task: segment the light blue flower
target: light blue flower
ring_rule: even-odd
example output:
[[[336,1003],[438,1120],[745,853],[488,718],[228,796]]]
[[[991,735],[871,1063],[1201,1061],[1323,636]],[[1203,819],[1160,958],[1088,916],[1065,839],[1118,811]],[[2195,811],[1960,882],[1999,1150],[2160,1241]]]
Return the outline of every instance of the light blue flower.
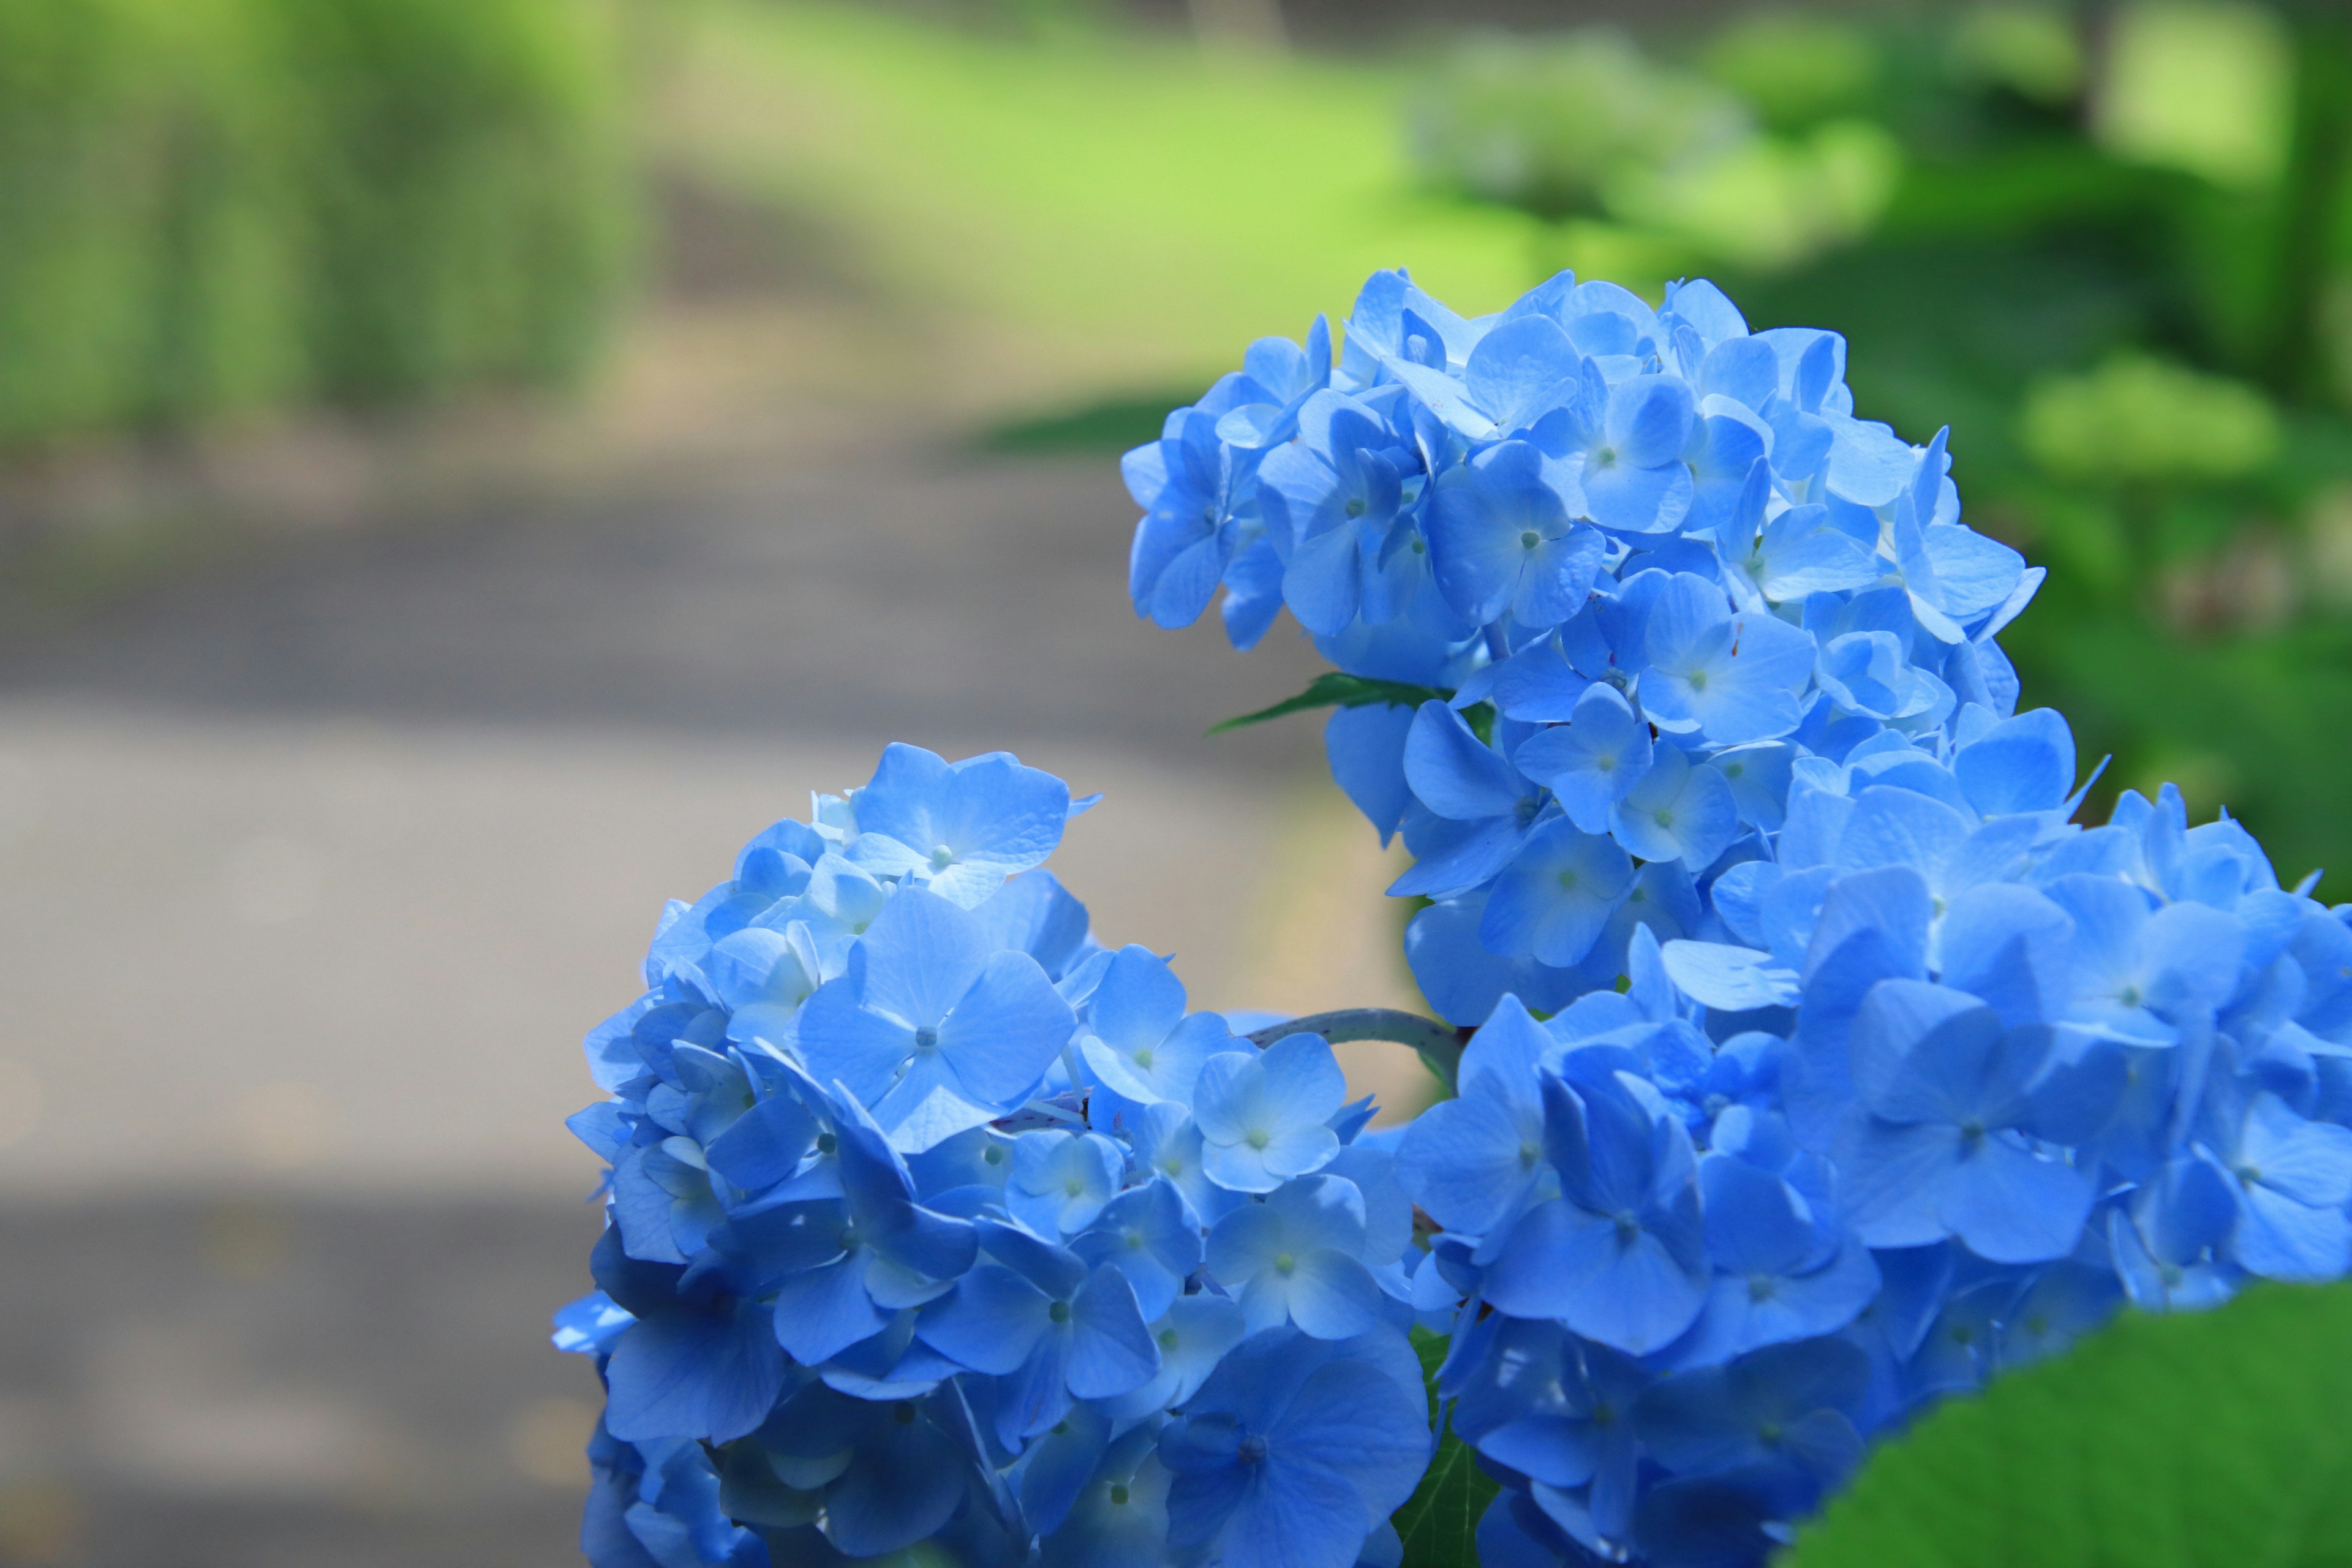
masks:
[[[1551,465],[1538,448],[1523,442],[1506,442],[1439,476],[1429,501],[1428,540],[1435,579],[1450,605],[1475,621],[1492,621],[1507,613],[1521,626],[1544,629],[1567,620],[1584,605],[1606,552],[1601,534],[1575,523],[1573,478]]]
[[[1167,627],[1189,626],[1204,611],[1234,552],[1238,531],[1231,514],[1244,466],[1218,438],[1216,414],[1192,407],[1171,414],[1161,439],[1127,453],[1122,464],[1123,476],[1135,502],[1145,509],[1130,554],[1129,589],[1137,615]]]
[[[1520,772],[1550,788],[1571,821],[1586,834],[1609,832],[1613,809],[1647,773],[1653,759],[1652,732],[1622,694],[1610,685],[1594,683],[1579,697],[1569,723],[1538,731],[1520,745],[1513,759]]]
[[[2081,1082],[2052,1060],[2057,1039],[2046,1027],[2005,1028],[1997,1014],[1969,994],[1923,983],[1887,979],[1871,989],[1853,1022],[1854,1084],[1867,1116],[1857,1123],[1839,1159],[1853,1227],[1873,1247],[1913,1247],[1956,1235],[1978,1255],[2000,1262],[2040,1262],[2062,1257],[2074,1247],[2096,1193],[2093,1174],[2035,1148],[2034,1135],[2095,1132],[2122,1088],[2120,1067]]]
[[[1518,739],[1506,721],[1492,745],[1480,742],[1459,715],[1443,702],[1430,701],[1419,708],[1404,744],[1403,763],[1406,780],[1430,815],[1420,822],[1407,821],[1407,839],[1420,861],[1390,886],[1391,895],[1447,897],[1476,888],[1515,856],[1543,806],[1542,791],[1512,763],[1507,753]]]
[[[856,797],[858,833],[848,853],[856,865],[880,875],[915,878],[931,892],[968,910],[996,893],[1008,878],[1040,865],[1058,844],[1072,811],[1068,787],[1054,775],[1023,766],[1007,752],[987,753],[951,764],[922,749],[896,743],[887,748],[873,780]]]
[[[1290,1322],[1318,1339],[1343,1341],[1370,1331],[1379,1321],[1380,1290],[1361,1259],[1366,1241],[1364,1200],[1353,1184],[1333,1176],[1309,1176],[1285,1183],[1260,1201],[1244,1204],[1209,1232],[1206,1257],[1210,1271],[1241,1303],[1252,1333]]]
[[[1070,1243],[1073,1251],[1090,1265],[1109,1264],[1126,1275],[1145,1317],[1155,1320],[1169,1311],[1203,1257],[1202,1227],[1171,1179],[1161,1174],[1121,1194],[1103,1209],[1087,1229]]]
[[[1383,578],[1387,545],[1404,503],[1404,477],[1416,463],[1408,442],[1391,432],[1372,408],[1343,395],[1324,390],[1308,398],[1299,415],[1300,437],[1269,451],[1259,471],[1260,499],[1274,551],[1282,563],[1282,598],[1304,627],[1327,637],[1343,631],[1369,602],[1377,620],[1386,620],[1398,610]]]
[[[1543,1078],[1547,1157],[1560,1182],[1562,1196],[1534,1206],[1502,1237],[1489,1237],[1486,1297],[1496,1310],[1518,1317],[1552,1319],[1604,1345],[1639,1356],[1663,1348],[1690,1326],[1704,1304],[1708,1282],[1694,1153],[1681,1123],[1613,1078],[1571,1086],[1549,1072]]]
[[[1651,534],[1672,531],[1682,523],[1695,499],[1695,479],[1683,457],[1696,417],[1696,403],[1688,384],[1673,375],[1640,375],[1608,387],[1604,396],[1589,382],[1583,396],[1535,438],[1549,452],[1571,458],[1589,517],[1601,528],[1621,533]]]
[[[1679,861],[1695,874],[1707,868],[1738,834],[1738,810],[1730,785],[1718,770],[1696,763],[1678,746],[1664,743],[1657,748],[1651,766],[1611,810],[1610,833],[1627,851],[1648,861]]]
[[[1633,1412],[1642,1394],[1657,1375],[1633,1358],[1576,1339],[1555,1323],[1496,1316],[1486,1328],[1492,1337],[1485,1354],[1455,1374],[1445,1389],[1457,1398],[1452,1417],[1455,1430],[1483,1456],[1527,1477],[1549,1514],[1577,1516],[1588,1549],[1627,1540],[1636,1502],[1641,1450]]]
[[[1138,1426],[1109,1445],[1057,1524],[1039,1543],[1042,1568],[1160,1568],[1165,1558],[1168,1521],[1168,1495],[1172,1477],[1160,1462],[1156,1451],[1157,1433],[1150,1426]]]
[[[1005,1188],[1005,1202],[1013,1218],[1044,1237],[1058,1239],[1076,1234],[1093,1222],[1118,1191],[1125,1160],[1118,1145],[1097,1134],[1051,1130],[1023,1132],[1014,1142],[1011,1172]]]
[[[1125,1422],[1177,1409],[1184,1405],[1231,1351],[1248,1335],[1241,1305],[1226,1297],[1203,1292],[1178,1297],[1150,1330],[1161,1356],[1160,1368],[1152,1379],[1132,1391],[1105,1403],[1111,1414]]]
[[[1400,1176],[1414,1201],[1446,1230],[1480,1236],[1516,1217],[1546,1176],[1544,1115],[1538,1074],[1559,1043],[1531,1017],[1517,996],[1506,996],[1465,1047],[1457,1070],[1458,1096],[1437,1102],[1410,1123],[1400,1144]]]
[[[1142,1108],[1127,1130],[1137,1173],[1161,1176],[1179,1191],[1198,1224],[1210,1225],[1242,1200],[1240,1194],[1212,1181],[1204,1170],[1205,1144],[1198,1127],[1186,1109],[1162,1102]]]
[[[958,1279],[954,1291],[924,1309],[915,1330],[921,1342],[966,1368],[998,1378],[995,1430],[1008,1447],[1048,1430],[1067,1413],[1072,1399],[1100,1399],[1125,1394],[1147,1383],[1160,1369],[1160,1356],[1125,1276],[1106,1263],[1090,1269],[1076,1256],[1013,1227],[982,1220],[980,1226],[987,1258]]]
[[[1543,963],[1562,967],[1577,965],[1590,952],[1633,881],[1633,867],[1624,851],[1608,837],[1582,832],[1566,819],[1553,819],[1537,826],[1498,878],[1486,905],[1479,931],[1488,951],[1505,954],[1528,952]]]
[[[1717,1270],[1696,1342],[1683,1353],[1689,1363],[1724,1362],[1765,1345],[1826,1335],[1850,1324],[1880,1291],[1882,1277],[1867,1248],[1844,1235],[1832,1215],[1816,1213],[1809,1200],[1779,1173],[1728,1153],[1710,1153],[1699,1163],[1707,1253]]]
[[[990,952],[982,927],[968,913],[928,890],[906,889],[894,895],[857,944],[848,973],[820,989],[802,1009],[798,1046],[819,1080],[841,1082],[908,1152],[917,1152],[1014,1108],[1037,1084],[1076,1029],[1076,1019],[1034,960],[1023,952]]]
[[[1258,1333],[1229,1355],[1160,1436],[1159,1458],[1175,1478],[1169,1495],[1171,1544],[1187,1550],[1214,1547],[1227,1568],[1351,1568],[1367,1536],[1409,1497],[1428,1458],[1426,1406],[1409,1350],[1400,1370],[1393,1357],[1366,1351],[1361,1341],[1319,1342],[1289,1328]]]
[[[1330,1047],[1318,1035],[1293,1034],[1276,1041],[1261,1052],[1227,1052],[1210,1058],[1196,1080],[1192,1113],[1203,1141],[1202,1168],[1211,1181],[1235,1193],[1271,1193],[1287,1180],[1311,1173],[1328,1163],[1340,1145],[1328,1124],[1346,1100],[1346,1084]]]
[[[1688,573],[1676,573],[1652,600],[1646,625],[1647,668],[1641,676],[1640,691],[1645,715],[1658,729],[1680,734],[1698,733],[1712,744],[1731,745],[1778,738],[1796,729],[1801,715],[1797,698],[1812,671],[1814,646],[1805,632],[1761,610],[1736,611],[1717,584]]]
[[[1232,1047],[1232,1034],[1216,1014],[1185,1015],[1186,991],[1164,961],[1145,948],[1130,944],[1113,956],[1087,1004],[1080,1047],[1083,1060],[1103,1084],[1120,1096],[1139,1104],[1188,1101],[1202,1065],[1211,1057]]]

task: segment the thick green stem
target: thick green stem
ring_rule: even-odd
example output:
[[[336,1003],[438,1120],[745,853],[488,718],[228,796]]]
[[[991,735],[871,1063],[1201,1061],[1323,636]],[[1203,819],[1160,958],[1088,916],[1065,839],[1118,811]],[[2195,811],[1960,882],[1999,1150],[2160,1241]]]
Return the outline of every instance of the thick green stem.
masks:
[[[1286,1021],[1252,1033],[1244,1037],[1261,1048],[1289,1036],[1302,1033],[1318,1035],[1332,1044],[1373,1040],[1403,1044],[1414,1049],[1433,1073],[1453,1090],[1460,1057],[1472,1031],[1398,1009],[1370,1007],[1330,1011]]]

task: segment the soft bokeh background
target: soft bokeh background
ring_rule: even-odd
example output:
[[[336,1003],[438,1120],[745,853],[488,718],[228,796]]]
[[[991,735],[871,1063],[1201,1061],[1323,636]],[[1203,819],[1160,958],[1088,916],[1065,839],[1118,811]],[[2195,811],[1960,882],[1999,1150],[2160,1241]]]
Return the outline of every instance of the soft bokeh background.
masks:
[[[1296,691],[1317,660],[1287,636],[1241,659],[1208,627],[1154,633],[1128,613],[1117,456],[1265,332],[1294,334],[1395,263],[1464,309],[1491,310],[1560,265],[1641,288],[1706,272],[1765,323],[1846,330],[1861,409],[1921,441],[1948,421],[1969,519],[2053,569],[2041,605],[2009,635],[2032,700],[2064,707],[2112,791],[2179,778],[2197,812],[2246,816],[2291,877],[2352,859],[2339,782],[2352,707],[2352,31],[2328,5],[2016,4],[1756,11],[1724,2],[1323,0],[0,0],[0,1563],[180,1568],[569,1563],[593,1376],[543,1345],[546,1313],[582,1286],[594,1166],[560,1124],[589,1095],[577,1036],[625,1001],[660,900],[699,893],[751,831],[866,773],[881,742],[1014,751],[1108,796],[1055,859],[1108,937],[1175,952],[1201,1005],[1411,1005],[1381,887],[1393,869],[1326,781],[1309,719],[1203,740],[1207,724]],[[1427,1087],[1402,1053],[1354,1047],[1350,1070],[1404,1107]]]

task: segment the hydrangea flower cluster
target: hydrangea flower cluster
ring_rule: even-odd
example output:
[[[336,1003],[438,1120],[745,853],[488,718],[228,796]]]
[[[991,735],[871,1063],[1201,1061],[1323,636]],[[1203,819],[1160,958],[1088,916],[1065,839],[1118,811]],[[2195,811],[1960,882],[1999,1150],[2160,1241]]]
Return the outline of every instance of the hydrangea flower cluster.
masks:
[[[1748,328],[1711,285],[1670,286],[1660,311],[1614,286],[1557,278],[1496,317],[1465,321],[1393,272],[1368,283],[1335,357],[1319,321],[1305,347],[1268,342],[1126,463],[1139,504],[1130,579],[1138,612],[1170,626],[1197,617],[1223,582],[1227,632],[1246,647],[1286,605],[1346,677],[1326,741],[1335,778],[1385,837],[1400,829],[1416,862],[1391,890],[1424,899],[1406,947],[1424,994],[1450,1021],[1477,1024],[1450,1099],[1418,1118],[1399,1146],[1399,1177],[1435,1231],[1412,1279],[1416,1306],[1454,1320],[1441,1384],[1454,1429],[1505,1488],[1478,1531],[1491,1568],[1634,1560],[1675,1567],[1759,1563],[1856,1464],[1869,1438],[2003,1366],[2053,1352],[2126,1303],[2154,1310],[2215,1303],[2251,1278],[2323,1280],[2352,1267],[2352,928],[2274,872],[2234,821],[2189,827],[2179,792],[2123,795],[2108,826],[2081,828],[2074,739],[2056,712],[2015,713],[2017,684],[1994,639],[2040,583],[2013,552],[1961,526],[1942,434],[1922,449],[1853,416],[1834,334]]]
[[[1435,900],[1413,921],[1407,952],[1430,1003],[1457,1025],[1479,1022],[1506,990],[1546,1011],[1622,974],[1633,926],[1684,937],[1705,925],[1700,887],[1722,863],[1767,855],[1799,756],[1841,757],[1884,730],[1937,745],[1970,706],[1999,717],[2013,710],[2018,683],[1994,639],[2042,580],[2012,549],[1962,527],[1942,435],[1922,451],[1853,413],[1842,337],[1804,328],[1755,331],[1711,283],[1670,285],[1661,311],[1619,286],[1559,275],[1496,316],[1466,321],[1394,271],[1375,274],[1360,295],[1336,358],[1320,319],[1304,346],[1272,338],[1124,462],[1129,489],[1145,510],[1130,552],[1130,588],[1138,612],[1166,626],[1197,619],[1223,583],[1223,621],[1236,647],[1254,646],[1285,606],[1339,669],[1367,683],[1326,730],[1333,775],[1384,837],[1400,829],[1418,862],[1390,890]],[[1397,702],[1400,685],[1425,689],[1426,701]]]
[[[1077,810],[1064,783],[999,752],[958,763],[892,745],[869,784],[754,837],[726,882],[666,913],[646,960],[645,995],[589,1036],[588,1059],[609,1098],[571,1123],[609,1164],[608,1226],[593,1259],[599,1289],[559,1316],[558,1343],[595,1356],[608,1388],[583,1542],[597,1568],[826,1563],[887,1557],[920,1544],[970,1568],[1181,1563],[1333,1568],[1396,1555],[1388,1517],[1412,1492],[1432,1447],[1422,1367],[1409,1341],[1412,1206],[1323,1038],[1296,1033],[1260,1048],[1214,1013],[1187,1013],[1184,986],[1148,948],[1096,943],[1085,910],[1041,865]]]
[[[1368,283],[1340,343],[1267,342],[1126,465],[1141,503],[1131,583],[1140,614],[1181,625],[1216,597],[1236,644],[1258,641],[1285,606],[1338,666],[1327,744],[1337,781],[1415,860],[1391,891],[1423,900],[1405,946],[1425,995],[1464,1036],[1451,1097],[1394,1131],[1347,1099],[1323,1017],[1295,1027],[1197,1012],[1160,956],[1104,946],[1043,863],[1086,800],[1001,752],[958,763],[894,745],[868,785],[755,837],[725,883],[664,917],[637,1001],[588,1037],[603,1102],[572,1122],[611,1167],[594,1293],[559,1317],[558,1343],[593,1355],[609,1389],[583,1538],[599,1568],[937,1560],[978,1568],[1396,1568],[1405,1547],[1391,1522],[1433,1453],[1415,1327],[1450,1340],[1434,1382],[1450,1433],[1501,1486],[1476,1532],[1488,1568],[1758,1564],[1889,1430],[2005,1367],[2054,1352],[2116,1310],[2205,1307],[2252,1279],[2325,1280],[2352,1269],[2352,914],[2281,885],[2255,840],[2229,818],[2192,827],[2179,792],[2125,793],[2105,826],[2082,827],[2074,740],[2056,712],[2024,711],[1995,637],[2041,580],[2014,552],[1962,527],[1942,436],[1920,449],[1853,416],[1833,334],[1753,332],[1711,285],[1677,285],[1656,312],[1622,289],[1557,278],[1496,317],[1467,321],[1387,272]],[[1446,1026],[1381,1024],[1449,1044]]]

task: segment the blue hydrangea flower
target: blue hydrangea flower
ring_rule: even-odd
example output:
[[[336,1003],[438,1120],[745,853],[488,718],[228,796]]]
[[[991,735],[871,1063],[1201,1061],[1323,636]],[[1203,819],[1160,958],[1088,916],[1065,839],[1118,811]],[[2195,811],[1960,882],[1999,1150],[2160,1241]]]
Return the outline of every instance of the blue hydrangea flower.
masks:
[[[1159,1458],[1174,1478],[1168,1498],[1171,1544],[1184,1551],[1213,1547],[1231,1568],[1349,1568],[1364,1539],[1408,1498],[1428,1458],[1428,1439],[1417,1363],[1359,1341],[1317,1341],[1295,1330],[1276,1329],[1255,1336],[1229,1355],[1160,1436]]]
[[[1385,1147],[1353,1147],[1371,1108],[1347,1096],[1328,1043],[1303,1034],[1262,1053],[1213,1014],[1185,1015],[1183,986],[1149,950],[1097,944],[1081,905],[1037,864],[1072,810],[1065,786],[1001,756],[958,763],[895,747],[866,789],[818,798],[813,822],[772,826],[746,847],[731,879],[667,912],[646,962],[646,994],[588,1037],[591,1070],[612,1097],[570,1123],[610,1167],[606,1229],[591,1263],[599,1289],[557,1316],[556,1342],[593,1359],[608,1390],[583,1539],[598,1568],[859,1561],[919,1550],[972,1564],[1164,1563],[1175,1552],[1177,1474],[1160,1449],[1259,1321],[1345,1348],[1350,1382],[1374,1368],[1411,1424],[1356,1453],[1323,1442],[1331,1411],[1313,1401],[1249,1417],[1283,1436],[1283,1486],[1241,1504],[1236,1529],[1349,1488],[1317,1550],[1350,1561],[1396,1545],[1384,1522],[1425,1462],[1429,1439],[1402,1302],[1412,1215]],[[1273,354],[1249,386],[1227,385],[1234,430],[1286,441],[1276,394],[1304,403]]]
[[[950,902],[919,888],[895,894],[866,930],[849,972],[814,993],[800,1015],[797,1042],[814,1074],[844,1084],[911,1152],[1011,1110],[1035,1087],[1075,1032],[1075,1017],[1035,961],[1021,952],[992,952],[979,921]]]
[[[1374,1329],[1380,1315],[1381,1293],[1362,1258],[1367,1240],[1364,1200],[1356,1185],[1335,1176],[1313,1176],[1286,1184],[1261,1201],[1243,1204],[1209,1233],[1206,1256],[1209,1267],[1220,1282],[1237,1296],[1252,1332],[1292,1323],[1317,1339],[1349,1340]]]
[[[1286,1037],[1259,1053],[1229,1052],[1210,1058],[1196,1080],[1192,1111],[1204,1144],[1202,1166],[1211,1182],[1237,1193],[1274,1193],[1285,1181],[1318,1171],[1336,1154],[1340,1144],[1329,1123],[1346,1100],[1346,1084],[1328,1045],[1319,1037],[1301,1034]]]

